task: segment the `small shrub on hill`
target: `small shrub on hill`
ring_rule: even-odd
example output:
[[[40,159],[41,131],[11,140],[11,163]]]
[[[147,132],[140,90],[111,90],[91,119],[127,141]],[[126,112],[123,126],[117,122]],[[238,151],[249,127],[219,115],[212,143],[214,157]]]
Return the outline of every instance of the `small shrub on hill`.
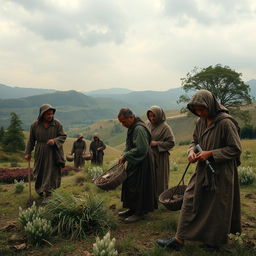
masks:
[[[97,166],[90,168],[88,171],[88,173],[92,180],[94,180],[100,175],[104,172],[102,168],[98,166]]]
[[[23,192],[24,188],[24,181],[23,180],[19,181],[18,182],[15,178],[14,182],[15,186],[15,193],[17,193],[18,194]]]
[[[252,184],[255,180],[256,179],[256,175],[252,167],[240,167],[238,168],[238,172],[239,180],[241,185],[248,185]]]
[[[56,229],[58,233],[71,238],[72,239],[79,239],[83,238],[92,233],[97,234],[101,234],[105,232],[115,225],[113,218],[111,218],[109,211],[105,209],[103,204],[103,200],[91,195],[84,197],[77,197],[67,192],[63,192],[55,191],[53,194],[46,207],[48,215]]]
[[[115,249],[115,238],[111,239],[110,236],[110,232],[108,232],[101,240],[98,236],[96,239],[96,243],[93,244],[93,255],[96,256],[113,256],[118,255],[118,253]]]

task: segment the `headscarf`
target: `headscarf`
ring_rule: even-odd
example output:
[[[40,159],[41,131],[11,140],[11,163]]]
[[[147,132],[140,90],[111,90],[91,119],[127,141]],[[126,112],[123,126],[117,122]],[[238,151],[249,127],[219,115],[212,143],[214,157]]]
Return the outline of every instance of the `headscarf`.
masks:
[[[149,112],[152,112],[156,117],[156,124],[158,125],[163,122],[166,121],[166,117],[164,112],[162,108],[158,106],[152,106],[147,112],[147,116],[150,122],[149,116]]]
[[[217,102],[216,98],[215,97],[210,91],[206,90],[198,90],[192,97],[187,105],[187,108],[194,114],[198,116],[196,112],[194,110],[194,106],[197,105],[202,106],[208,109],[209,113],[207,117],[212,118],[218,115],[218,113],[222,112],[229,113],[229,112],[224,106]]]
[[[57,112],[56,111],[56,109],[49,104],[45,104],[41,105],[41,106],[39,111],[38,120],[42,120],[44,113],[48,111],[49,110],[53,110],[53,113]]]

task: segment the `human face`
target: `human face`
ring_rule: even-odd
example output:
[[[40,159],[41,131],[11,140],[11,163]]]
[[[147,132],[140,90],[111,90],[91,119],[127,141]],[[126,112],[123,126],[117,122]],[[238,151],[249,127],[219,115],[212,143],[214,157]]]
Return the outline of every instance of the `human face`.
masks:
[[[155,124],[157,122],[157,118],[155,114],[151,111],[148,112],[148,117],[151,123]]]
[[[134,116],[130,116],[127,118],[126,118],[122,115],[119,117],[118,117],[120,124],[121,122],[123,126],[127,128],[128,128],[133,124],[134,120]]]
[[[50,110],[46,111],[43,115],[43,120],[47,122],[53,121],[52,120],[54,115],[54,111],[53,110]]]
[[[201,117],[205,119],[208,118],[209,111],[208,109],[204,107],[199,105],[195,105],[194,107],[193,105],[193,108],[196,114]]]

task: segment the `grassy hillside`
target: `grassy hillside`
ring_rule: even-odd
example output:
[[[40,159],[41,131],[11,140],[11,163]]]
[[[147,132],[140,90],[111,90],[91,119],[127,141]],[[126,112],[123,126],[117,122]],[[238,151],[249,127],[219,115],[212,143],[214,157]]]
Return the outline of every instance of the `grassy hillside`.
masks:
[[[87,170],[85,169],[77,174],[64,177],[62,180],[61,190],[78,195],[84,196],[90,192],[95,196],[105,200],[106,207],[106,211],[110,211],[114,215],[113,220],[116,221],[117,227],[111,230],[111,236],[116,238],[116,248],[120,256],[166,256],[170,255],[179,256],[208,256],[212,255],[217,256],[250,256],[255,255],[255,251],[251,249],[256,240],[255,233],[256,191],[256,184],[245,186],[241,186],[241,195],[242,217],[243,232],[248,238],[249,243],[244,243],[240,248],[237,242],[231,244],[231,242],[219,252],[213,253],[207,253],[198,247],[199,243],[193,242],[186,242],[186,247],[179,252],[172,252],[156,247],[155,242],[156,238],[174,236],[180,211],[174,212],[167,210],[164,206],[159,204],[159,209],[145,216],[143,220],[137,223],[129,224],[125,224],[121,218],[116,217],[118,212],[122,207],[120,200],[120,187],[113,191],[106,192],[101,190],[88,180],[81,181],[81,177],[86,177]],[[10,256],[15,255],[26,256],[24,255],[43,256],[73,256],[82,255],[89,256],[92,251],[92,245],[95,241],[95,235],[89,235],[85,238],[81,240],[69,240],[63,237],[55,236],[50,240],[50,244],[46,244],[41,247],[37,247],[31,246],[26,249],[18,251],[14,249],[14,245],[23,243],[24,239],[22,231],[18,223],[18,206],[25,207],[28,197],[28,186],[26,185],[24,193],[14,194],[14,184],[5,185],[0,183],[1,198],[0,196],[0,227],[5,227],[8,223],[11,228],[7,231],[0,231],[0,255]],[[174,161],[177,166],[177,171],[170,171],[170,186],[176,185],[181,177],[187,162],[186,155],[187,146],[176,146],[171,153],[171,167]],[[242,162],[242,166],[251,166],[256,170],[256,140],[242,140],[243,149],[251,151],[251,158],[243,153],[241,158]],[[192,164],[185,179],[187,183],[196,166]],[[41,202],[34,190],[34,182],[33,184],[33,196],[38,204]],[[65,146],[70,147],[72,140],[71,138]],[[20,238],[16,243],[13,238]],[[116,158],[113,156],[112,161]]]

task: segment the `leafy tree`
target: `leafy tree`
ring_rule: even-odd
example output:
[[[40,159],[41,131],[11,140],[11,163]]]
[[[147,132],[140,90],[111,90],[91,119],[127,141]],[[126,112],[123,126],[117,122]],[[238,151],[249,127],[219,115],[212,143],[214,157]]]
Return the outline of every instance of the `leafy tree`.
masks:
[[[24,150],[25,147],[23,130],[21,127],[22,122],[21,121],[17,115],[17,114],[13,112],[9,115],[11,116],[10,125],[4,135],[2,144],[3,146],[3,150],[7,152],[16,152],[20,150]]]
[[[2,143],[5,133],[5,131],[3,127],[1,127],[0,130],[0,145]]]
[[[241,78],[242,74],[238,73],[227,66],[221,66],[220,64],[212,66],[198,70],[198,68],[194,68],[191,73],[188,73],[186,77],[181,79],[182,81],[182,86],[185,92],[194,91],[204,89],[211,91],[216,97],[219,103],[220,103],[230,110],[232,114],[237,116],[243,120],[247,125],[250,121],[250,117],[249,112],[241,109],[241,107],[246,105],[251,104],[252,98],[249,93],[250,89],[249,85],[244,83]],[[185,103],[189,101],[189,96],[185,95],[181,95],[177,103]]]

